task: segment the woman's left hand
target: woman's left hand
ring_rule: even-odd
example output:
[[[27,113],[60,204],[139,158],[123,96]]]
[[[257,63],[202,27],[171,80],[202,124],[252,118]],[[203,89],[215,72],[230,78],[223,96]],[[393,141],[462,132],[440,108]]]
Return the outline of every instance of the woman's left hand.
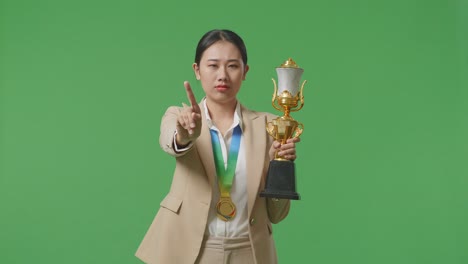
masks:
[[[300,142],[300,138],[291,138],[293,139],[288,139],[286,143],[282,144],[278,141],[274,141],[269,151],[270,159],[274,159],[276,150],[278,150],[278,155],[283,157],[283,158],[288,160],[293,161],[297,158],[296,153],[295,144],[299,142]]]

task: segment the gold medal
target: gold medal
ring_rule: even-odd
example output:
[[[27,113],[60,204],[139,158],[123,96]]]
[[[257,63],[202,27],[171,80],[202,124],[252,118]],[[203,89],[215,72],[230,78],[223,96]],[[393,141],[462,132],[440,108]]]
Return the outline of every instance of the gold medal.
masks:
[[[221,197],[217,204],[216,209],[217,207],[217,212],[218,218],[219,218],[224,221],[229,221],[231,220],[235,217],[236,213],[236,208],[230,197]]]

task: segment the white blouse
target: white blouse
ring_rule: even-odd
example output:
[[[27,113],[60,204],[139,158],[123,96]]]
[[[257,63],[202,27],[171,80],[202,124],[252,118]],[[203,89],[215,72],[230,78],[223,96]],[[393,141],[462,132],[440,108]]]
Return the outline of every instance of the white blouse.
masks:
[[[205,234],[210,236],[221,237],[249,237],[248,229],[247,190],[246,167],[246,162],[244,137],[241,136],[240,146],[238,156],[237,164],[231,190],[231,198],[236,207],[236,216],[230,221],[223,221],[217,217],[216,206],[220,196],[219,186],[217,181],[215,182],[215,186],[212,186],[213,190],[211,204],[208,217],[208,222]],[[206,106],[206,100],[204,103],[207,124],[209,128],[215,130],[218,134],[222,151],[225,167],[227,166],[228,155],[234,128],[239,125],[243,131],[241,111],[239,102],[237,104],[236,109],[234,114],[233,123],[227,132],[226,132],[224,137],[210,118],[208,110]]]
[[[217,217],[216,206],[220,196],[220,192],[217,179],[212,187],[212,196],[205,235],[217,237],[249,237],[248,227],[247,190],[246,159],[244,138],[242,134],[241,138],[236,169],[231,189],[231,198],[236,207],[236,216],[230,221],[223,221]],[[205,112],[206,123],[209,129],[215,130],[218,134],[220,142],[225,167],[227,167],[228,154],[234,128],[239,124],[243,132],[242,115],[239,102],[237,103],[232,124],[224,137],[210,117],[206,104],[206,100],[204,100],[203,105]],[[174,148],[176,152],[182,152],[191,148],[193,144],[191,143],[184,148],[178,148],[176,142],[177,130],[174,136]]]

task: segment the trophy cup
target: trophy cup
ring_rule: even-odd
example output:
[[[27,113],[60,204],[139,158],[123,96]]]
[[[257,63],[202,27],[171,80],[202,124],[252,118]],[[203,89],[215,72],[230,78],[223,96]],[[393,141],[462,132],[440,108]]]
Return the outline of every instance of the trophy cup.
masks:
[[[267,132],[276,140],[284,144],[291,138],[297,138],[303,133],[303,124],[296,121],[290,116],[290,112],[299,111],[304,105],[303,90],[306,81],[303,82],[299,91],[299,85],[302,74],[304,70],[298,67],[296,63],[290,58],[286,62],[276,69],[278,77],[278,86],[273,78],[274,87],[274,91],[272,100],[272,104],[274,108],[284,113],[284,115],[275,119],[270,122],[267,122],[266,127]],[[300,198],[296,190],[295,166],[293,162],[278,155],[278,151],[276,151],[274,159],[270,162],[266,180],[266,187],[260,194],[261,197],[265,197],[286,199],[299,200]],[[300,107],[298,105],[300,100]]]

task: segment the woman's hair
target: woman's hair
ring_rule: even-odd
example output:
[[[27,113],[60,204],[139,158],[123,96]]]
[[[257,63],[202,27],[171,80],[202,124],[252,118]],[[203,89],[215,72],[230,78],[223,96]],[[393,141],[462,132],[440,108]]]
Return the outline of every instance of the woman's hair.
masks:
[[[205,33],[198,43],[196,50],[195,59],[195,64],[199,65],[202,56],[205,50],[207,49],[216,42],[222,40],[230,42],[238,48],[241,54],[244,65],[247,65],[247,51],[244,43],[241,37],[234,32],[230,30],[222,29],[224,30],[219,30],[215,29]]]

